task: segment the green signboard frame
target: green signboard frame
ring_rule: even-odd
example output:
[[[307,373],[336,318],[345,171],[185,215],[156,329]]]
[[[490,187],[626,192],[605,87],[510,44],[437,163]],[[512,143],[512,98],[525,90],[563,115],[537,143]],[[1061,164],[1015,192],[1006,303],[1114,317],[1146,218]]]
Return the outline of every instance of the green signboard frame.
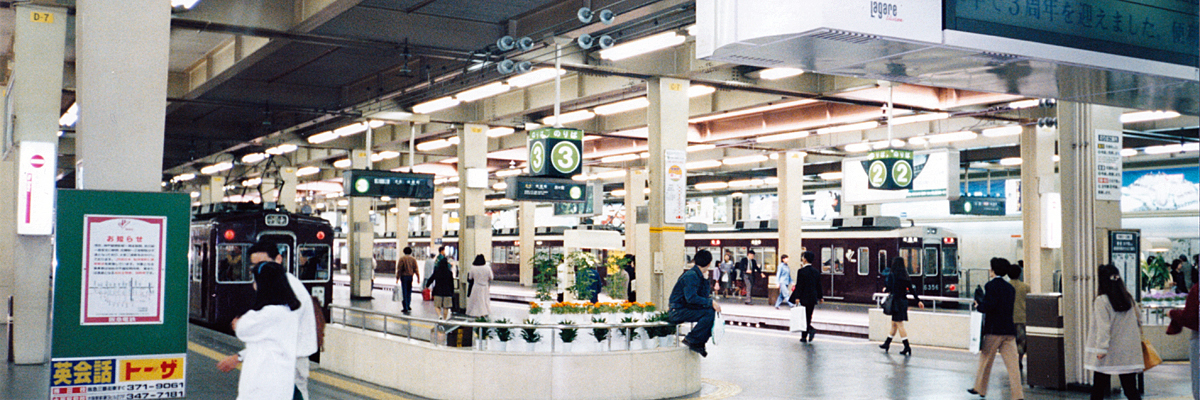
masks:
[[[505,197],[517,201],[559,202],[580,203],[585,201],[585,195],[589,188],[588,184],[567,179],[563,179],[523,176],[513,176],[506,179],[507,184]]]
[[[568,178],[582,172],[582,145],[583,131],[577,129],[561,128],[542,128],[528,132],[528,143],[530,166],[530,175],[535,176]]]
[[[373,170],[348,170],[343,173],[343,194],[350,197],[378,197],[387,196],[395,198],[432,199],[434,194],[434,174],[407,173]]]
[[[868,188],[879,190],[907,190],[912,188],[912,182],[916,175],[913,166],[913,152],[908,150],[884,149],[870,152],[866,161],[862,161],[863,168],[868,172]]]

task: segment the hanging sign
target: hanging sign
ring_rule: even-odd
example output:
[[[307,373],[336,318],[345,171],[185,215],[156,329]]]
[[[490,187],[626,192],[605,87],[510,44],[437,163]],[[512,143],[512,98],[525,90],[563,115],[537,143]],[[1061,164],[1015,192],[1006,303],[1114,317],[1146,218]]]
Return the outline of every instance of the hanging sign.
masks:
[[[1121,197],[1123,161],[1120,152],[1122,148],[1122,132],[1113,130],[1096,130],[1096,200],[1120,201]]]
[[[1109,260],[1120,272],[1129,292],[1134,294],[1135,298],[1139,300],[1141,291],[1139,289],[1141,273],[1139,257],[1140,251],[1140,231],[1134,230],[1115,230],[1109,232]]]
[[[434,175],[430,174],[406,173],[372,170],[348,170],[343,173],[344,195],[351,197],[377,197],[388,196],[394,198],[433,199],[434,191]]]
[[[862,161],[863,167],[867,172],[869,188],[877,190],[904,190],[911,189],[914,176],[912,151],[892,149],[871,151],[868,155],[867,160]]]
[[[513,176],[506,179],[506,198],[516,201],[563,202],[580,203],[585,201],[588,184],[568,179],[560,179],[523,176]]]
[[[580,173],[582,169],[582,145],[583,131],[577,129],[561,128],[541,128],[530,132],[528,138],[529,159],[531,176],[568,178]]]
[[[45,142],[24,141],[20,143],[19,156],[17,203],[17,233],[21,235],[49,235],[53,233],[55,177],[57,156],[54,143]]]
[[[687,160],[686,150],[679,150],[669,149],[664,151],[664,166],[665,170],[664,191],[664,223],[686,224],[686,196],[687,184],[685,167]]]
[[[949,201],[950,211],[950,215],[980,215],[1001,216],[1006,215],[1006,202],[1004,198],[992,197],[984,197],[962,196],[957,199]]]

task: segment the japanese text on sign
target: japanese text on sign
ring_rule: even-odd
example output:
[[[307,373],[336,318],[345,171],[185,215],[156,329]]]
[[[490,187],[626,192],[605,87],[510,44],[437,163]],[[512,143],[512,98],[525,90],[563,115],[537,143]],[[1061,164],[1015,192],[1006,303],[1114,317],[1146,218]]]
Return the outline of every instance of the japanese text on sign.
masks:
[[[1122,146],[1122,135],[1120,131],[1104,130],[1096,130],[1096,200],[1120,201],[1121,197],[1123,162],[1120,153]]]
[[[163,293],[166,223],[166,218],[87,215],[85,219],[85,261],[82,284],[81,323],[85,325],[110,324],[162,324],[163,308]]]
[[[51,400],[84,400],[178,398],[185,396],[185,368],[186,360],[183,355],[160,356],[87,358],[52,359],[51,364],[51,374],[50,395]]]

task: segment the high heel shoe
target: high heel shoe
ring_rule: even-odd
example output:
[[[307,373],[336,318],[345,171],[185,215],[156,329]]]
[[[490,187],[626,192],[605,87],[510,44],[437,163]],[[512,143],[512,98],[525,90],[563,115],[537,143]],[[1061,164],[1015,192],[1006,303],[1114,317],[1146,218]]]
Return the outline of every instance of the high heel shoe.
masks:
[[[910,342],[906,339],[902,341],[902,342],[904,346],[903,350],[899,352],[900,355],[909,356],[910,356],[912,352],[909,343]]]
[[[886,353],[889,351],[891,342],[892,342],[893,338],[891,337],[887,337],[884,342],[884,343],[879,346],[879,348],[883,349]]]

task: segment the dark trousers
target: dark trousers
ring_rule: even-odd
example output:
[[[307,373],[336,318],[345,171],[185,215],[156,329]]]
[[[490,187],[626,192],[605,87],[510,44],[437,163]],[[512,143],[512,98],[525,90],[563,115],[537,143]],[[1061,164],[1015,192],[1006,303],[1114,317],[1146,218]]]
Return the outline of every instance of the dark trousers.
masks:
[[[1105,398],[1111,391],[1111,376],[1100,372],[1094,372],[1093,385],[1090,399],[1095,400],[1100,400]],[[1141,400],[1141,395],[1136,386],[1136,373],[1120,374],[1119,377],[1125,397],[1131,400]]]
[[[401,276],[400,279],[401,283],[402,297],[403,311],[411,311],[411,300],[412,288],[413,276]]]
[[[803,305],[805,308],[806,320],[807,332],[815,332],[815,328],[813,327],[812,322],[813,312],[815,308],[815,304],[811,305]]]
[[[716,311],[710,308],[708,309],[672,309],[669,315],[671,323],[678,324],[686,322],[697,322],[691,331],[686,335],[685,340],[694,345],[701,346],[705,344],[709,339],[711,335]]]

